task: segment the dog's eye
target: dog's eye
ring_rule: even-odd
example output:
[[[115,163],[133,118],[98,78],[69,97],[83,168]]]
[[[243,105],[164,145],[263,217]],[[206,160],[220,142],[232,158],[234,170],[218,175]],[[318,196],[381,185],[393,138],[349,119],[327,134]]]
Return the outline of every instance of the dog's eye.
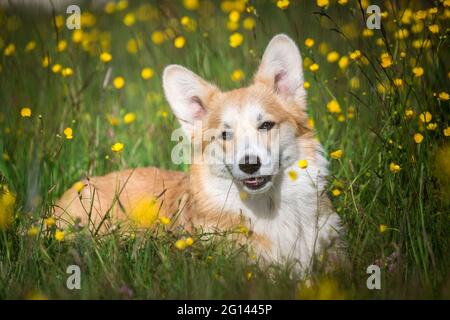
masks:
[[[262,123],[258,129],[259,130],[267,130],[267,131],[271,129],[275,126],[275,122],[269,121],[265,121],[267,122]]]
[[[222,139],[225,140],[230,140],[232,137],[232,132],[228,131],[223,131],[222,134]]]

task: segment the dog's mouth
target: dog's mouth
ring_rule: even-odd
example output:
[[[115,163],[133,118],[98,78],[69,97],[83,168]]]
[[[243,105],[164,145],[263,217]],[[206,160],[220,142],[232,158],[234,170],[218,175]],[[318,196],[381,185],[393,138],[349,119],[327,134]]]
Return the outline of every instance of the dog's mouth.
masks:
[[[261,189],[269,182],[270,182],[272,177],[270,176],[258,176],[256,177],[252,177],[247,179],[241,180],[242,182],[248,189],[253,190],[257,190]]]

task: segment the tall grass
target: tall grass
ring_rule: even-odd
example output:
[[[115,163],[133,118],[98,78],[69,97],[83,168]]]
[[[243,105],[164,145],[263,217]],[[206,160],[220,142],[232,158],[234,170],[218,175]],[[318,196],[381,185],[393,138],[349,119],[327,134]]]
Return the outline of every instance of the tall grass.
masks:
[[[235,2],[200,1],[199,7],[188,8],[197,1],[128,2],[121,1],[107,7],[116,9],[111,13],[82,4],[82,32],[79,39],[60,22],[65,10],[38,15],[21,7],[0,11],[0,82],[0,167],[3,189],[0,223],[0,298],[398,298],[449,297],[448,267],[449,237],[450,147],[448,143],[449,103],[445,93],[449,91],[448,1],[410,4],[406,1],[376,1],[383,12],[382,30],[365,31],[367,1],[350,1],[343,5],[331,0],[327,7],[319,7],[315,1],[292,1],[285,10],[278,9],[276,1]],[[175,240],[186,235],[182,231],[166,232],[162,226],[158,237],[149,232],[124,238],[118,235],[94,238],[83,232],[73,239],[58,241],[54,238],[55,226],[47,227],[43,219],[51,216],[52,206],[64,190],[83,177],[103,174],[121,168],[152,165],[168,169],[187,170],[187,166],[177,166],[171,162],[171,131],[178,126],[162,94],[161,75],[163,68],[170,63],[182,64],[224,89],[232,89],[249,83],[265,47],[272,36],[281,32],[289,34],[298,44],[304,59],[305,79],[308,83],[308,110],[320,140],[328,153],[340,149],[344,155],[338,160],[330,159],[330,196],[346,227],[350,265],[343,270],[317,271],[306,284],[303,279],[289,277],[289,266],[272,266],[269,272],[261,267],[246,247],[237,247],[225,239],[208,241],[208,235],[194,234],[194,246],[182,251],[174,247]],[[375,263],[382,266],[382,290],[369,291],[366,287],[366,267]],[[66,267],[76,263],[82,268],[82,289],[71,291],[66,288]],[[236,48],[229,47],[229,37],[234,31],[243,34],[244,42]],[[73,75],[66,77],[53,69],[55,64],[72,68]],[[110,150],[115,142],[125,143],[120,158]],[[147,66],[154,70],[153,78],[143,80],[140,71]],[[230,21],[230,9],[240,13],[237,29]],[[184,48],[176,48],[173,41],[178,35],[187,39]],[[116,90],[113,79],[120,76],[125,79],[125,87]],[[102,52],[112,53],[112,61],[106,63],[99,60]],[[13,210],[6,206],[5,195],[15,196]],[[233,82],[231,75],[237,68],[246,76]],[[125,124],[124,115],[131,112],[137,116],[134,122]],[[155,44],[155,31],[163,32],[163,43]],[[69,126],[73,131],[73,139],[67,140],[63,130]],[[335,99],[340,110],[327,109],[327,104]],[[31,117],[21,117],[23,107],[31,108]],[[340,59],[329,63],[331,51],[336,51]],[[68,43],[61,53],[56,49],[62,39]],[[306,37],[315,40],[312,48],[305,45]],[[423,68],[423,75],[415,76],[413,68]],[[31,40],[37,45],[33,50],[25,50]],[[413,137],[419,133],[424,137],[419,144]],[[321,67],[313,73],[309,67],[315,63]],[[49,66],[43,66],[42,59],[50,56]],[[40,231],[29,236],[32,226]],[[253,18],[255,28],[245,29],[251,22]]]

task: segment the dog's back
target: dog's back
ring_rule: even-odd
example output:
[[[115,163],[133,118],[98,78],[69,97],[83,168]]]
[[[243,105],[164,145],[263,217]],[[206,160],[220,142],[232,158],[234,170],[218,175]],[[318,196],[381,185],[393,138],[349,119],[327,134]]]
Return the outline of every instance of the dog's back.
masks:
[[[78,221],[80,225],[98,227],[102,223],[102,231],[106,231],[113,224],[126,221],[130,212],[144,200],[156,200],[160,216],[167,216],[177,212],[177,199],[181,199],[187,184],[187,175],[183,172],[163,170],[153,167],[144,168],[130,169],[110,173],[106,175],[85,179],[77,183],[64,193],[55,206],[55,214],[60,220],[62,225],[71,225]]]

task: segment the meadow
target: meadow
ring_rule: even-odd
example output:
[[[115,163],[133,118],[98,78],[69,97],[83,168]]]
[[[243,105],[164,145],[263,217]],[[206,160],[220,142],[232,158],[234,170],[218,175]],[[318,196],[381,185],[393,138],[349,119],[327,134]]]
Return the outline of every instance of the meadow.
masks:
[[[93,5],[88,1],[81,2],[81,30],[68,30],[66,8],[38,12],[21,6],[0,10],[0,299],[206,299],[337,299],[450,298],[449,256],[450,222],[449,31],[450,1],[370,1],[366,0],[256,1],[218,1],[196,0],[168,1],[142,1],[110,0]],[[329,195],[346,228],[347,253],[351,263],[342,270],[316,270],[306,278],[290,275],[289,266],[276,265],[263,269],[247,246],[237,246],[224,237],[209,241],[209,234],[187,234],[181,230],[168,230],[165,221],[158,221],[157,228],[122,237],[119,233],[98,237],[82,229],[70,237],[56,226],[52,213],[55,202],[67,188],[86,176],[101,175],[117,169],[151,166],[186,171],[189,167],[175,165],[170,157],[175,142],[169,138],[178,125],[162,93],[161,74],[165,66],[172,63],[184,65],[224,89],[233,89],[250,83],[267,42],[277,33],[286,33],[296,41],[302,54],[310,120],[330,160]],[[378,264],[382,269],[381,290],[368,290],[366,267]],[[66,287],[67,267],[74,264],[81,267],[81,290],[70,290]],[[377,4],[381,10],[381,29],[367,29],[368,4]]]

